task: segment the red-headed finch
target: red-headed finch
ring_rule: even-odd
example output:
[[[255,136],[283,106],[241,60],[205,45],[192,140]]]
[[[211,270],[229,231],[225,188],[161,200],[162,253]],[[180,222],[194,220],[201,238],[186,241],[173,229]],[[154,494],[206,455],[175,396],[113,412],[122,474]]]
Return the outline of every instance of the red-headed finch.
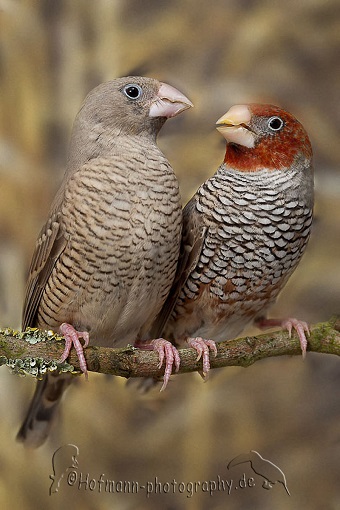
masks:
[[[301,124],[290,114],[279,107],[265,104],[234,105],[217,123],[217,128],[227,141],[224,161],[213,176],[203,183],[183,210],[183,236],[181,253],[174,285],[165,304],[154,326],[154,330],[177,343],[185,340],[203,355],[203,373],[209,373],[209,349],[216,351],[216,342],[234,338],[239,335],[247,324],[253,322],[261,327],[280,326],[289,330],[295,329],[299,337],[303,356],[306,352],[308,328],[307,323],[293,319],[267,319],[267,312],[297,266],[306,248],[311,229],[313,205],[313,182],[312,149],[307,133]]]

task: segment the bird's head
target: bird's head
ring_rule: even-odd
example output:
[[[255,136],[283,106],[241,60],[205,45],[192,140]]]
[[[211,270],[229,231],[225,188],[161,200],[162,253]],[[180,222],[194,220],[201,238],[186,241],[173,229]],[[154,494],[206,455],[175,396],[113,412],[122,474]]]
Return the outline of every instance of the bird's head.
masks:
[[[265,169],[270,170],[291,168],[298,157],[310,162],[312,155],[312,150],[309,138],[302,124],[292,115],[279,107],[268,104],[249,104],[247,105],[233,105],[217,122],[217,129],[227,141],[225,160],[226,165],[241,171],[250,172]]]
[[[138,135],[142,133],[157,134],[166,119],[172,117],[193,106],[188,98],[175,88],[152,78],[144,77],[129,76],[106,82],[98,86],[87,95],[77,116],[77,124],[87,123],[91,128],[91,123],[97,130],[109,131],[113,133]]]
[[[154,141],[160,129],[168,117],[173,117],[193,106],[189,99],[173,87],[152,78],[130,76],[103,83],[92,90],[85,99],[76,117],[73,127],[68,159],[68,169],[72,170],[92,159],[100,156],[104,157],[110,155],[112,151],[120,150],[122,137],[146,137]]]

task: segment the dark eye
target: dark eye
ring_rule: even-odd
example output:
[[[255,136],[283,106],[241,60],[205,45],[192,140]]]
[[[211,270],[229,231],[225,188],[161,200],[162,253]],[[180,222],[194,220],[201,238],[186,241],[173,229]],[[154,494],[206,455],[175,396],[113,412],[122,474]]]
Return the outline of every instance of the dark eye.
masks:
[[[135,84],[129,84],[125,86],[123,90],[125,95],[129,98],[134,100],[139,98],[142,94],[142,89],[139,85]]]
[[[283,120],[279,117],[273,116],[275,117],[271,117],[268,121],[268,125],[270,129],[274,131],[278,131],[281,130],[284,124]]]

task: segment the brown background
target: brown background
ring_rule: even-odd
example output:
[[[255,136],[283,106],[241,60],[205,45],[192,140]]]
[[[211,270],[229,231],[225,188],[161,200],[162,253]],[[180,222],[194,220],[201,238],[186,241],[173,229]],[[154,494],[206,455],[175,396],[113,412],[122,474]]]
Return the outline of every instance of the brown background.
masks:
[[[0,325],[19,326],[26,273],[36,236],[47,214],[53,196],[60,182],[72,121],[87,91],[102,81],[129,74],[146,74],[170,83],[186,93],[195,104],[195,109],[167,123],[158,142],[171,162],[179,178],[184,202],[190,197],[200,183],[214,172],[222,159],[224,143],[213,124],[232,104],[257,101],[272,102],[285,107],[300,119],[311,136],[315,154],[316,180],[316,220],[307,253],[272,312],[273,316],[294,315],[315,323],[339,313],[340,281],[339,261],[340,249],[339,99],[340,81],[340,3],[336,0],[267,1],[233,0],[206,2],[199,0],[83,0],[0,0],[0,314]],[[155,391],[143,396],[122,379],[90,374],[88,385],[82,380],[70,390],[63,405],[62,417],[49,442],[36,452],[27,452],[13,439],[34,387],[34,380],[13,377],[6,368],[1,368],[1,395],[0,507],[24,509],[74,507],[105,509],[224,509],[340,508],[339,467],[340,451],[339,360],[332,356],[308,354],[305,363],[299,357],[264,360],[247,369],[231,368],[217,371],[205,385],[196,374],[175,377],[164,394]],[[138,481],[187,482],[234,478],[234,484],[244,474],[255,479],[255,487],[210,495],[201,491],[189,498],[186,494],[156,494],[147,499],[143,490],[137,495],[112,494],[69,487],[63,479],[58,494],[49,497],[52,452],[67,442],[79,446],[79,470],[90,479],[105,474],[105,479]],[[291,495],[290,499],[279,484],[267,491],[261,487],[262,480],[245,464],[228,472],[227,463],[234,457],[253,448],[284,470]]]

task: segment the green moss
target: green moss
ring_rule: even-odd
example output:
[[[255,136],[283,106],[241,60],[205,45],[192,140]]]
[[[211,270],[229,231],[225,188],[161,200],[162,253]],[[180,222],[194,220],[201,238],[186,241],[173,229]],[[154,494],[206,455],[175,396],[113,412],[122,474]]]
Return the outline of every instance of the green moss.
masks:
[[[10,357],[11,353],[11,350],[8,349],[8,343],[4,340],[0,340],[0,346],[1,350],[5,355],[7,358]]]
[[[332,343],[332,339],[335,339],[336,334],[335,333],[333,327],[333,323],[331,322],[326,322],[318,325],[318,327],[313,329],[312,332],[310,341],[314,344],[313,345],[320,349],[325,338],[329,339],[328,340],[328,344]]]

